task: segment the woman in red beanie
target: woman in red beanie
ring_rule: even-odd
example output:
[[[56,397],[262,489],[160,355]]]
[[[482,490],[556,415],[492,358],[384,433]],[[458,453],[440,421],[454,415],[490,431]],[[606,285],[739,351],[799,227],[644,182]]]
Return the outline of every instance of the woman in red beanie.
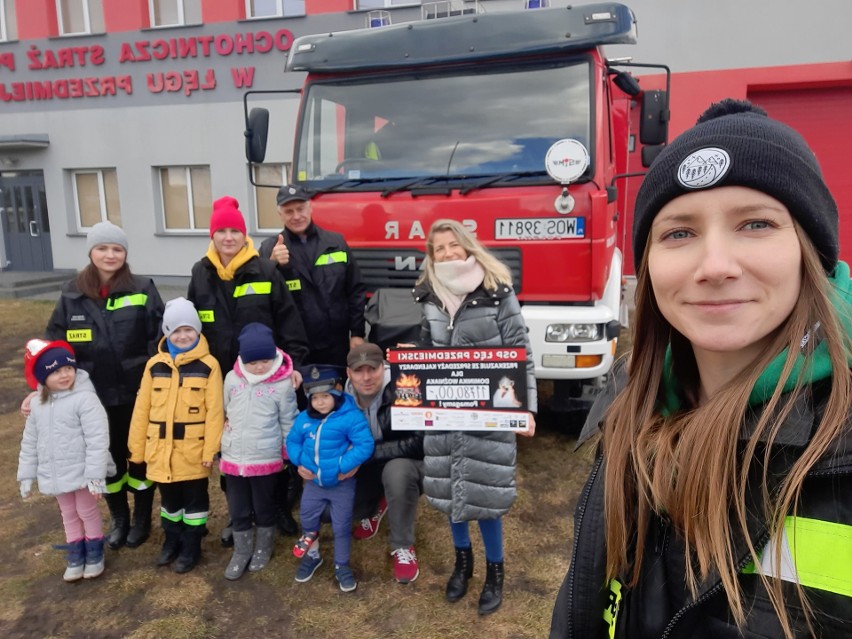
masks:
[[[296,389],[301,383],[301,377],[296,369],[304,363],[308,353],[307,339],[298,310],[275,263],[266,259],[260,259],[251,238],[246,235],[246,225],[237,200],[229,195],[214,201],[210,225],[211,243],[205,256],[193,266],[187,297],[194,303],[201,319],[202,331],[208,342],[211,354],[218,360],[224,376],[235,366],[239,351],[238,336],[246,324],[258,322],[267,326],[272,330],[276,346],[291,356],[294,367],[292,379]],[[221,533],[222,545],[229,546],[233,544],[230,523]],[[226,489],[222,478],[222,489]]]
[[[260,260],[251,238],[247,236],[245,221],[237,200],[225,195],[214,202],[210,225],[211,242],[205,256],[193,266],[187,297],[197,308],[202,324],[202,331],[208,341],[211,353],[218,361],[224,374],[233,368],[238,355],[238,336],[243,327],[250,322],[259,322],[272,329],[276,345],[291,356],[295,366],[300,366],[308,351],[304,329],[298,311],[285,283],[273,264],[267,260]]]

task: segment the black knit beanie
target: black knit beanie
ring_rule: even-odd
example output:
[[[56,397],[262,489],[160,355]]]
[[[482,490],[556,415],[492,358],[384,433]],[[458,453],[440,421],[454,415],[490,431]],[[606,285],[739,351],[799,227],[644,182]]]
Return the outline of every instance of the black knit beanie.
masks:
[[[637,272],[644,252],[653,220],[663,206],[676,197],[696,190],[726,186],[744,186],[768,194],[784,204],[815,245],[827,273],[832,273],[838,258],[838,213],[837,206],[823,179],[816,157],[800,134],[785,124],[770,118],[764,110],[746,101],[726,99],[707,109],[699,118],[695,126],[680,135],[662,151],[652,164],[639,189],[636,200],[633,227],[634,264]]]

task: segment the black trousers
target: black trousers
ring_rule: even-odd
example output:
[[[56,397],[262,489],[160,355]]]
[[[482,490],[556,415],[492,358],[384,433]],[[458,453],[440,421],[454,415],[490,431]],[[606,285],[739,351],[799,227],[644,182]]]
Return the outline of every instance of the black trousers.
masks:
[[[226,495],[232,527],[235,532],[245,531],[251,529],[253,521],[257,527],[270,527],[275,525],[277,512],[276,503],[276,488],[279,473],[269,475],[245,477],[229,475],[227,479],[227,488]]]

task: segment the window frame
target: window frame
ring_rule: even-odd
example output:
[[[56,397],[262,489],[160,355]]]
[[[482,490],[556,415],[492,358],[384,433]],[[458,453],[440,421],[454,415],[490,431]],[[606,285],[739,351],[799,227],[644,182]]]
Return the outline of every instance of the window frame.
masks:
[[[288,13],[284,10],[288,0],[275,0],[276,8],[275,13],[260,15],[252,15],[252,4],[253,0],[245,0],[245,15],[247,20],[259,20],[275,18],[302,16],[306,15],[306,10],[304,7],[304,2],[302,2],[302,11],[299,13]]]
[[[354,0],[355,8],[356,11],[364,11],[379,10],[393,8],[397,8],[419,6],[423,7],[424,3],[423,0],[411,0],[395,3],[391,0],[378,0],[375,6],[362,6],[363,0]],[[380,1],[381,5],[377,4]]]
[[[206,169],[208,177],[212,181],[211,168],[209,164],[189,164],[187,165],[163,165],[155,167],[159,189],[160,203],[160,223],[165,234],[183,234],[190,233],[194,234],[205,233],[209,231],[209,225],[202,227],[196,226],[196,216],[192,175],[192,169]],[[166,202],[164,193],[162,176],[164,170],[175,170],[183,169],[185,173],[188,216],[188,227],[175,228],[169,227],[167,217]]]
[[[8,41],[7,31],[6,8],[6,0],[0,0],[0,42],[4,42]],[[10,1],[14,3],[14,0]]]
[[[115,223],[110,217],[107,207],[108,200],[106,192],[105,177],[105,172],[109,171],[115,174],[116,178],[116,186],[118,181],[117,170],[114,166],[95,169],[70,169],[71,178],[72,194],[74,203],[75,221],[78,232],[87,232],[93,226],[86,226],[83,222],[82,212],[80,206],[80,196],[77,178],[78,175],[96,175],[98,183],[98,194],[100,219],[96,224],[100,222],[107,221]],[[119,198],[118,225],[121,226],[121,222],[120,197]]]
[[[186,13],[184,4],[184,0],[171,0],[177,3],[178,20],[176,23],[164,24],[155,24],[155,3],[165,1],[163,0],[148,0],[149,16],[149,24],[151,28],[165,28],[177,26],[186,26]]]
[[[90,7],[89,6],[89,0],[56,0],[55,3],[57,14],[57,25],[60,36],[65,36],[88,35],[93,33],[92,28]],[[72,32],[68,33],[64,32],[64,21],[63,2],[78,2],[82,5],[83,14],[84,30],[79,32]]]
[[[280,182],[282,186],[290,184],[290,177],[292,169],[292,162],[269,162],[267,163],[250,165],[254,175],[254,181],[258,183],[263,183],[258,173],[261,170],[280,166],[281,172]],[[281,227],[280,218],[275,217],[280,221],[273,227],[261,226],[261,202],[258,196],[261,191],[269,191],[268,187],[263,187],[253,186],[253,192],[255,212],[255,227],[259,233],[274,232],[279,232]],[[277,217],[277,205],[274,210]]]

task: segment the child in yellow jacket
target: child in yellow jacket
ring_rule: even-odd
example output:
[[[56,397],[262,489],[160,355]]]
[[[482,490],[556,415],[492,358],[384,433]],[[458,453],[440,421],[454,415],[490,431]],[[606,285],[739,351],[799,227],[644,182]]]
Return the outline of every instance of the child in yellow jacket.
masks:
[[[161,499],[161,519],[166,538],[156,565],[164,566],[175,562],[174,568],[177,573],[190,572],[200,560],[201,538],[205,535],[209,508],[208,484],[215,453],[219,451],[224,419],[223,404],[223,378],[217,361],[210,353],[206,339],[201,333],[200,319],[192,303],[181,297],[166,303],[162,326],[164,337],[159,344],[157,353],[147,363],[133,412],[128,443],[131,463],[147,463],[147,478],[159,484]]]

